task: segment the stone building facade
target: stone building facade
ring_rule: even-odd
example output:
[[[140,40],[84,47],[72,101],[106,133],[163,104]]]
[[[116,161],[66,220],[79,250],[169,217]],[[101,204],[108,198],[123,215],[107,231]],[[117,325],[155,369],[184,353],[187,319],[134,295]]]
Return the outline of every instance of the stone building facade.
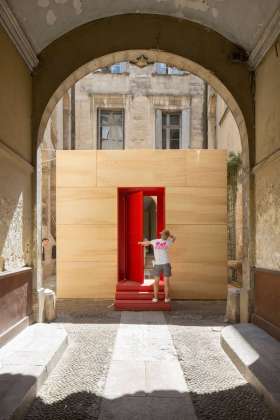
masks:
[[[76,119],[75,138],[75,149],[113,148],[118,147],[127,149],[162,148],[161,137],[161,132],[164,115],[169,113],[178,114],[178,125],[181,148],[193,147],[198,148],[202,147],[205,140],[206,123],[204,106],[205,84],[201,79],[192,74],[169,67],[162,63],[158,63],[141,68],[129,63],[120,63],[111,67],[90,74],[75,84],[75,115]],[[99,134],[102,115],[106,115],[106,111],[112,111],[111,118],[119,111],[120,135],[124,140],[119,145],[100,143]]]

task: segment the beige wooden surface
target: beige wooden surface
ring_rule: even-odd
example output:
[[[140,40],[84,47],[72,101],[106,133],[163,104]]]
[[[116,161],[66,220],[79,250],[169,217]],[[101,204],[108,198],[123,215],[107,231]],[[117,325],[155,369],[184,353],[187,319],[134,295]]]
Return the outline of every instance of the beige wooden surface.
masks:
[[[56,151],[56,170],[57,174],[56,181],[56,187],[92,187],[96,186],[96,151],[74,150],[76,151],[68,150]]]
[[[114,299],[117,275],[117,264],[109,262],[104,263],[88,261],[68,262],[64,262],[60,261],[58,265],[58,270],[57,275],[59,280],[58,282],[57,293],[58,297],[69,298],[79,298]]]
[[[172,297],[186,299],[222,299],[226,297],[227,253],[226,162],[226,152],[209,150],[163,150],[129,150],[125,151],[57,151],[57,278],[58,296],[66,298],[113,298],[117,279],[117,187],[157,187],[161,186],[166,188],[166,226],[178,237],[170,253],[173,267],[172,290]]]
[[[187,186],[200,187],[220,187],[227,188],[227,178],[226,165],[227,151],[223,150],[187,150],[186,153],[186,171]]]
[[[170,256],[173,263],[182,262],[200,262],[207,263],[226,262],[227,258],[227,248],[226,244],[227,236],[227,227],[224,225],[167,225],[167,227],[176,237],[176,243],[170,249]]]
[[[71,188],[67,187],[59,187],[56,194],[57,206],[57,224],[73,224],[77,225],[90,224],[117,224],[117,188],[87,188],[75,187]]]
[[[227,268],[225,263],[216,263],[210,264],[202,262],[197,263],[174,263],[173,276],[170,281],[171,287],[171,295],[177,299],[225,299],[227,292],[227,285],[225,281],[227,274]]]
[[[102,262],[105,264],[108,262],[117,262],[117,227],[113,225],[59,225],[57,228],[57,245],[58,249],[57,252],[59,261],[83,261]]]
[[[193,187],[168,187],[166,190],[166,224],[176,224],[180,225],[185,224],[227,224],[227,209],[226,188],[215,188],[201,187],[197,188]]]
[[[119,187],[150,186],[182,186],[186,185],[186,169],[185,171],[186,160],[185,151],[178,151],[160,150],[128,150],[124,151],[97,151],[97,182],[98,186],[115,186]]]

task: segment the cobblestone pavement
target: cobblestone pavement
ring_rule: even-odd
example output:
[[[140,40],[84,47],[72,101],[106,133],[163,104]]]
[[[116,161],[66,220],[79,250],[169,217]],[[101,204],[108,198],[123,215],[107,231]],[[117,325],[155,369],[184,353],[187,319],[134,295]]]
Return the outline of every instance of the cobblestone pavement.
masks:
[[[197,415],[199,420],[273,420],[269,409],[255,391],[252,386],[247,383],[226,355],[220,345],[220,332],[224,325],[223,320],[223,306],[219,314],[213,315],[213,304],[209,305],[207,303],[196,306],[194,302],[183,306],[177,305],[178,309],[166,314],[167,323],[178,355]]]
[[[198,420],[273,420],[269,410],[253,389],[238,372],[220,347],[220,332],[223,326],[224,305],[219,303],[205,304],[192,302],[185,304],[175,303],[173,312],[165,314],[166,319],[196,411]],[[114,312],[109,304],[93,304],[89,300],[81,308],[77,302],[67,303],[63,308],[64,315],[60,315],[59,322],[63,322],[69,336],[69,346],[61,360],[48,379],[27,414],[25,420],[93,420],[98,419],[105,382],[112,355],[116,334],[120,320],[120,312]],[[162,417],[154,420],[175,420]]]
[[[61,315],[58,321],[63,322],[69,336],[69,345],[62,358],[43,386],[25,418],[25,420],[91,420],[98,419],[101,401],[101,395],[107,374],[120,317],[120,313],[112,311],[111,305],[95,304],[88,302],[83,308],[85,315],[78,313],[83,309],[74,303],[64,310],[67,315]]]

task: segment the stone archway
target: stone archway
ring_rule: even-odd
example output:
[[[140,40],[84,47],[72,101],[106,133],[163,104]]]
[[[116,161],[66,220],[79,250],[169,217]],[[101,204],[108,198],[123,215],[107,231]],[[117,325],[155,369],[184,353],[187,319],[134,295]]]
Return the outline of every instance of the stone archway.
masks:
[[[253,97],[251,90],[251,77],[248,65],[237,59],[240,49],[217,33],[192,22],[164,16],[136,15],[122,15],[95,21],[74,30],[57,40],[43,51],[40,57],[40,65],[34,77],[33,92],[33,105],[34,109],[33,122],[34,144],[40,145],[48,119],[57,102],[72,85],[87,74],[101,67],[109,66],[119,61],[136,61],[143,58],[151,62],[163,62],[191,72],[208,82],[227,103],[238,125],[242,144],[243,180],[243,240],[244,248],[243,265],[242,320],[247,322],[249,315],[250,268],[251,255],[250,236],[251,229],[250,210],[250,166],[254,161]],[[39,205],[40,193],[37,188],[37,216],[39,211]],[[95,38],[99,41],[93,45]]]
[[[120,51],[115,53],[106,55],[95,59],[79,68],[71,74],[68,78],[63,81],[50,98],[42,115],[38,131],[37,144],[39,144],[42,140],[45,129],[50,116],[56,104],[71,87],[79,80],[91,72],[103,67],[108,67],[115,63],[124,61],[137,62],[137,60],[145,60],[149,63],[160,62],[185,70],[196,75],[209,83],[225,101],[229,107],[237,123],[240,133],[242,145],[242,158],[244,166],[249,166],[249,144],[246,124],[245,119],[239,105],[231,93],[219,79],[209,71],[200,65],[186,58],[168,52],[160,51],[139,49],[139,50]]]

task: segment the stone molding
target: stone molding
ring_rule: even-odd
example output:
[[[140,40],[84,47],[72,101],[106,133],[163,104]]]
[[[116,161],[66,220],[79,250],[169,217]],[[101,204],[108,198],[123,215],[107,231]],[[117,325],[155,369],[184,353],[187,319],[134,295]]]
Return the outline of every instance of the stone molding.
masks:
[[[31,174],[34,172],[34,168],[32,164],[31,164],[17,153],[6,145],[0,140],[0,154],[4,155],[4,157],[11,160],[16,164],[21,167],[24,171]]]
[[[249,64],[251,68],[255,70],[261,62],[268,51],[273,45],[276,41],[280,33],[280,8],[278,8],[272,17],[269,23],[264,30],[257,43],[255,47],[251,53],[249,57]]]
[[[252,172],[254,175],[258,170],[262,169],[268,165],[276,160],[280,160],[280,148],[279,148],[273,152],[269,155],[264,158],[260,161],[253,167]]]
[[[33,48],[29,40],[26,35],[6,1],[7,0],[0,0],[0,23],[3,27],[14,44],[31,72],[38,65],[39,61]]]

